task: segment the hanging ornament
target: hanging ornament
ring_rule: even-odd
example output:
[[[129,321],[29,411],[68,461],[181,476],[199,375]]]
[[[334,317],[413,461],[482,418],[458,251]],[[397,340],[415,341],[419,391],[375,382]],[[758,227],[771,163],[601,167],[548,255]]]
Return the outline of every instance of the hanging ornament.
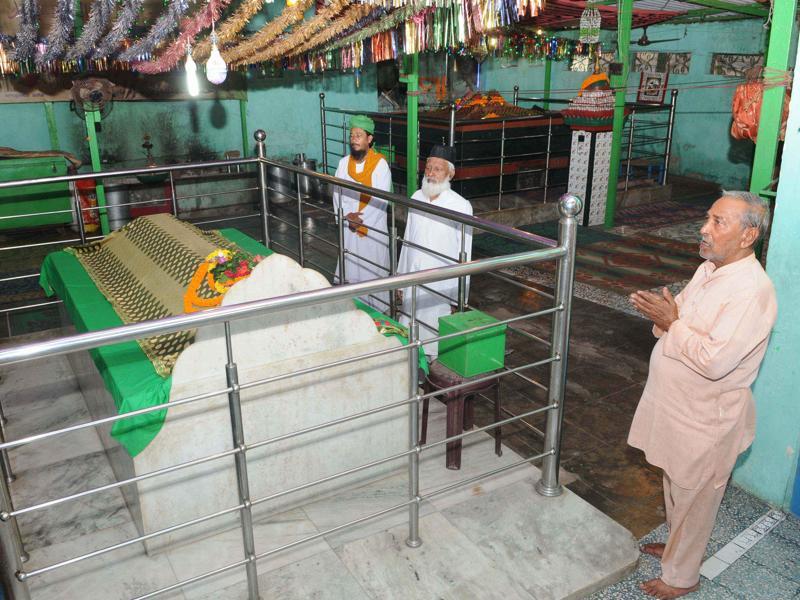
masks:
[[[599,41],[601,21],[601,15],[598,9],[592,3],[587,3],[586,7],[582,13],[580,20],[579,33],[579,41],[587,43],[595,43]]]
[[[206,64],[206,76],[209,82],[215,85],[218,85],[224,82],[227,76],[227,66],[219,51],[217,44],[217,36],[212,21],[212,30],[211,39],[212,47],[209,59]]]
[[[186,55],[185,68],[187,80],[187,89],[190,96],[195,97],[199,95],[199,83],[197,75],[197,66],[192,57],[191,51],[191,47],[187,44],[187,51]]]

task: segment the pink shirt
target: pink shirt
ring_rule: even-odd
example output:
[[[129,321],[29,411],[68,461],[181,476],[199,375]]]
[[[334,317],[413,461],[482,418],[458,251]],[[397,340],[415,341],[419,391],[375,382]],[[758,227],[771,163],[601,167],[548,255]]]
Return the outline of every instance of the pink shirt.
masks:
[[[738,455],[751,444],[755,431],[755,409],[750,388],[757,375],[777,313],[777,304],[773,285],[754,255],[717,269],[709,260],[700,266],[687,286],[676,298],[680,315],[666,333],[654,326],[654,334],[660,338],[652,351],[647,382],[632,423],[627,443],[644,451],[648,462],[662,468],[674,483],[686,489],[696,489],[713,478],[716,486],[723,485],[729,476]]]

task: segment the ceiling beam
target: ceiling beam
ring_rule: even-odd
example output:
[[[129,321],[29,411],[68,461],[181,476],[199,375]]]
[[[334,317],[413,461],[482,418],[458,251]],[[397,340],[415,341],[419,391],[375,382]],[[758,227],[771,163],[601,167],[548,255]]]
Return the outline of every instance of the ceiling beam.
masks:
[[[756,4],[749,4],[743,5],[737,4],[723,0],[683,0],[689,3],[696,5],[720,10],[765,18],[768,14],[768,10]]]

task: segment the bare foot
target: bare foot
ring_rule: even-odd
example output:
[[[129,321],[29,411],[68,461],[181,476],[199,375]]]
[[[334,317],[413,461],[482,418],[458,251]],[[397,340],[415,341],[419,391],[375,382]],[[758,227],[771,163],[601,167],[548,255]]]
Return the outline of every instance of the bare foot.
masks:
[[[662,558],[665,548],[665,543],[648,543],[640,546],[640,550],[642,553],[654,556],[658,558]]]
[[[649,595],[661,600],[669,600],[683,596],[699,589],[699,583],[689,588],[680,588],[671,586],[665,583],[660,578],[656,578],[640,583],[640,589]]]

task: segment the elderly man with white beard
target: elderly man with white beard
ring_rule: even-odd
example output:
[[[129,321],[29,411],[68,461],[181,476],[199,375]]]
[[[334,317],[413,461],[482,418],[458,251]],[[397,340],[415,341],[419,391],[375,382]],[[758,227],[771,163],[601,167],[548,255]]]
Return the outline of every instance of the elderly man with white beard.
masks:
[[[408,215],[398,267],[398,273],[410,273],[457,263],[462,246],[462,230],[461,223],[410,208]],[[433,147],[427,161],[421,189],[415,192],[412,199],[468,215],[473,215],[472,206],[468,201],[450,189],[450,182],[455,173],[453,148],[439,145]],[[424,284],[417,287],[416,316],[420,326],[419,334],[422,341],[438,336],[438,318],[450,314],[458,304],[458,278]],[[399,303],[405,301],[402,309],[401,322],[408,327],[411,307],[411,289],[407,288],[398,293]],[[464,231],[464,248],[467,260],[471,260],[472,228],[466,227]],[[432,360],[438,356],[437,345],[432,343],[423,346],[425,354]],[[469,279],[467,277],[465,295],[468,290]]]

